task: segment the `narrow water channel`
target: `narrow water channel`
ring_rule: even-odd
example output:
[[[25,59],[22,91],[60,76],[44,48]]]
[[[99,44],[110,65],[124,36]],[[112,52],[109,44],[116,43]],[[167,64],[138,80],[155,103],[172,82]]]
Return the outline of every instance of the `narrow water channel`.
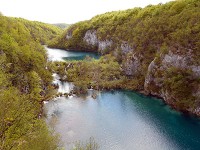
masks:
[[[56,131],[61,136],[61,142],[66,150],[68,150],[72,148],[75,141],[86,141],[91,137],[93,137],[100,147],[100,150],[200,150],[200,119],[189,116],[186,116],[173,110],[168,106],[164,104],[161,100],[155,98],[143,96],[143,95],[130,91],[125,91],[120,91],[102,92],[98,94],[97,99],[93,99],[90,94],[83,97],[60,97],[44,104],[44,110],[47,115],[46,120],[48,125]],[[52,60],[63,60],[72,55],[76,58],[76,54],[83,58],[90,53],[81,53],[73,52],[72,51],[70,56],[66,51],[55,49],[47,49],[48,53]],[[59,82],[60,87],[59,88],[60,92],[69,90],[73,86],[69,83],[61,83],[56,77],[54,82]]]

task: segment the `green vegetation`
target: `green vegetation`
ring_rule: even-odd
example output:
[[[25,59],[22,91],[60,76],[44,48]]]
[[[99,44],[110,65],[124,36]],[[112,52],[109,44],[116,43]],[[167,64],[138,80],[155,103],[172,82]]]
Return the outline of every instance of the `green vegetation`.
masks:
[[[171,93],[171,97],[173,97],[175,105],[181,110],[186,110],[191,107],[191,108],[195,108],[195,105],[198,105],[198,101],[195,101],[195,98],[192,93],[194,91],[190,90],[196,88],[196,84],[197,86],[199,82],[198,80],[191,77],[192,76],[192,72],[189,70],[182,70],[178,68],[174,67],[171,67],[170,69],[166,71],[164,77],[165,75],[166,80],[164,82],[164,88]]]
[[[75,143],[75,148],[72,150],[98,150],[99,148],[98,144],[95,142],[94,138],[91,137],[89,140],[89,142],[86,142],[86,144],[80,142],[80,141]]]
[[[43,101],[51,96],[52,86],[51,88],[52,77],[51,72],[47,69],[48,65],[46,52],[41,44],[44,44],[57,35],[59,30],[52,26],[36,22],[31,22],[23,19],[11,18],[0,16],[0,98],[0,149],[3,150],[37,150],[55,150],[57,147],[57,138],[50,133],[43,120],[39,119],[41,115],[41,105]]]
[[[26,29],[27,28],[31,35],[34,40],[39,42],[43,45],[47,45],[50,41],[59,35],[62,31],[62,29],[59,29],[61,28],[54,26],[56,25],[46,24],[41,22],[35,21],[30,21],[20,18],[14,18],[14,20],[18,20],[16,21],[20,22],[25,25]]]
[[[139,84],[138,80],[130,79],[123,75],[122,69],[120,65],[117,61],[115,57],[110,54],[103,56],[98,60],[93,59],[88,56],[85,60],[79,61],[56,62],[51,63],[49,67],[51,68],[52,72],[59,74],[61,78],[61,80],[65,80],[69,82],[73,82],[75,86],[74,87],[73,92],[78,95],[82,94],[86,94],[88,88],[92,88],[97,90],[101,90],[122,89],[136,89],[140,85]]]
[[[71,26],[49,44],[50,47],[75,50],[92,51],[99,52],[103,54],[110,54],[115,57],[121,67],[120,74],[127,81],[122,83],[121,76],[119,79],[111,81],[107,78],[99,82],[95,78],[89,80],[93,80],[92,84],[94,87],[98,86],[110,89],[115,87],[120,88],[124,87],[137,90],[145,90],[147,93],[159,96],[163,96],[163,92],[166,94],[164,99],[180,110],[194,111],[199,108],[200,97],[197,89],[200,89],[199,77],[192,68],[200,66],[200,44],[199,40],[200,34],[200,23],[199,19],[200,15],[200,0],[177,0],[165,4],[151,5],[144,8],[136,8],[123,11],[115,11],[96,16],[89,20],[77,23]],[[82,78],[75,74],[80,72],[71,68],[68,72],[69,80],[80,82],[78,81]],[[172,72],[168,71],[174,66],[175,57],[185,59],[183,65],[176,66],[176,68]],[[90,71],[91,67],[97,65],[96,67],[103,68],[102,65],[97,62],[88,62],[93,63],[88,70],[86,66],[85,69],[82,65],[87,63],[81,61],[81,66],[77,63],[85,72]],[[153,79],[148,83],[148,68],[153,60],[154,60],[156,66],[150,71],[150,75]],[[103,47],[102,50],[102,43],[105,45],[105,41],[112,41],[112,45]],[[169,55],[169,59],[170,63],[164,61],[166,55]],[[84,77],[85,81],[87,86],[89,84],[87,80],[90,77]],[[108,85],[102,85],[107,83],[103,81],[109,81]],[[108,62],[107,65],[115,65]],[[146,83],[147,87],[143,87]],[[94,84],[96,80],[97,84]]]
[[[136,8],[123,11],[111,12],[96,16],[90,20],[82,22],[72,25],[59,37],[52,42],[49,46],[56,47],[60,47],[64,49],[68,49],[70,48],[74,49],[78,47],[82,50],[88,49],[89,45],[83,40],[85,33],[89,30],[93,30],[97,31],[97,36],[99,40],[106,40],[106,39],[114,41],[114,45],[109,51],[117,50],[118,46],[124,41],[128,42],[129,45],[136,51],[143,54],[149,58],[154,55],[158,48],[164,44],[171,47],[183,48],[190,48],[196,51],[200,47],[199,42],[197,38],[199,37],[199,22],[198,18],[200,14],[199,5],[200,5],[198,0],[179,0],[181,1],[176,1],[165,4],[154,5],[150,5],[143,9],[141,8]],[[74,35],[70,39],[66,40],[66,34]],[[94,52],[98,50],[93,48]],[[183,51],[186,49],[180,49]],[[193,37],[192,39],[188,37]]]
[[[109,55],[105,55],[107,56],[102,57],[98,60],[92,60],[89,56],[86,60],[80,61],[59,62],[55,62],[53,67],[52,65],[52,67],[53,71],[57,73],[61,76],[61,78],[65,77],[67,75],[66,81],[74,82],[76,89],[75,91],[79,92],[81,92],[77,94],[82,94],[86,92],[87,88],[91,88],[91,87],[98,90],[101,89],[112,89],[118,87],[119,87],[121,80],[122,76],[121,73],[120,66],[113,56]]]
[[[199,53],[200,44],[198,39],[200,36],[199,28],[200,28],[199,18],[200,14],[200,2],[197,0],[183,0],[166,3],[168,4],[150,5],[143,9],[141,8],[136,8],[123,11],[111,12],[96,16],[90,20],[78,23],[71,26],[60,36],[51,42],[49,46],[54,47],[66,49],[74,49],[96,51],[98,50],[98,45],[95,46],[87,44],[87,42],[83,40],[85,34],[88,30],[92,31],[96,31],[97,37],[99,41],[112,40],[114,44],[106,49],[102,50],[115,54],[118,59],[118,61],[122,61],[122,64],[126,64],[127,61],[131,59],[133,54],[138,57],[140,61],[143,66],[139,69],[141,74],[146,71],[149,64],[154,58],[161,47],[164,45],[166,46],[167,50],[170,49],[174,51],[179,50],[179,53],[186,53],[188,49],[192,49],[194,54],[195,60],[198,61],[199,60],[200,52]],[[130,51],[124,52],[119,48],[124,41],[133,49]],[[73,36],[66,41],[66,35],[70,35]]]

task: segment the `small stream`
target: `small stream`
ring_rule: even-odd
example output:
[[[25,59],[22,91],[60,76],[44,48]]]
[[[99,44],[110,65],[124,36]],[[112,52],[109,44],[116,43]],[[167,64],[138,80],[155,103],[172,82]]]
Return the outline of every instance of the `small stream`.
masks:
[[[100,150],[200,150],[200,120],[191,116],[187,116],[173,110],[168,106],[164,104],[161,100],[154,98],[145,96],[135,92],[122,90],[120,91],[100,92],[96,99],[92,99],[91,90],[88,95],[81,97],[72,96],[70,97],[58,97],[51,101],[45,103],[44,107],[44,111],[47,115],[46,120],[48,125],[60,135],[61,139],[61,143],[66,150],[70,150],[73,146],[75,141],[87,141],[91,137],[93,137],[100,147]],[[67,51],[55,49],[49,49],[48,47],[49,58],[54,61],[54,60],[63,61],[72,56],[75,57],[83,58],[91,53],[70,52],[70,56]],[[73,87],[73,83],[62,82],[58,80],[60,78],[56,75],[54,75],[54,82],[59,84],[58,92],[68,92]],[[95,56],[97,59],[99,56]],[[93,57],[93,52],[91,57]]]

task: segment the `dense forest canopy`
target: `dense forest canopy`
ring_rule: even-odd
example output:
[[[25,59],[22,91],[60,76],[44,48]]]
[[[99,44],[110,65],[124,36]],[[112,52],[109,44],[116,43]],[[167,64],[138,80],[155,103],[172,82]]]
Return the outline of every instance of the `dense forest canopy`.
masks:
[[[37,22],[32,22],[27,20],[16,18],[9,18],[4,16],[0,16],[0,98],[0,148],[1,150],[18,149],[27,150],[34,149],[55,150],[57,146],[56,139],[51,134],[42,119],[38,119],[41,112],[41,105],[42,101],[50,96],[52,77],[51,72],[47,70],[47,56],[46,52],[41,44],[45,44],[61,32],[61,30],[54,26]]]
[[[22,18],[13,18],[20,22],[24,24],[25,26],[29,31],[31,35],[34,40],[40,42],[42,45],[47,44],[48,44],[49,41],[53,39],[58,35],[63,32],[62,31],[59,27],[58,27],[54,25],[42,23],[43,22],[33,21],[29,21]]]

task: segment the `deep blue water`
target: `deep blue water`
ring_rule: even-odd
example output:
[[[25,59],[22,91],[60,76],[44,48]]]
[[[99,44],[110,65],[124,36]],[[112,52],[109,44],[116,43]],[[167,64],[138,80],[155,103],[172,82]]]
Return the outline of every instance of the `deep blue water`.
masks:
[[[164,104],[162,100],[155,98],[145,96],[135,92],[121,90],[123,91],[102,92],[98,94],[97,99],[93,99],[91,96],[91,90],[89,95],[82,97],[71,97],[67,98],[63,97],[57,98],[53,101],[46,103],[44,109],[47,115],[47,123],[52,128],[61,136],[61,142],[65,148],[67,150],[72,148],[75,141],[87,141],[90,137],[94,137],[95,141],[99,144],[101,150],[200,150],[200,120],[197,118],[185,115],[172,109],[167,105]],[[59,83],[62,92],[64,87],[69,89],[68,84],[61,86],[64,84]]]

